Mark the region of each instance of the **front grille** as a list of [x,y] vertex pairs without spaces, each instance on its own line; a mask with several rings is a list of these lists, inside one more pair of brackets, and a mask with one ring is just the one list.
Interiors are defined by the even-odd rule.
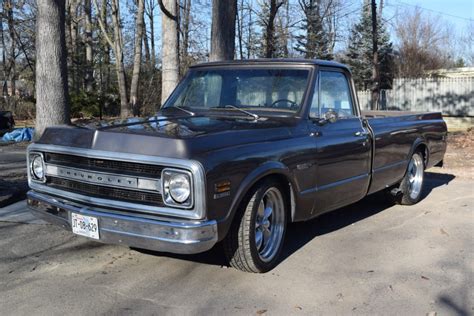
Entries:
[[116,173],[123,175],[140,175],[152,178],[161,177],[161,173],[164,168],[163,166],[146,164],[133,162],[118,161],[102,159],[84,157],[65,154],[53,153],[44,153],[46,163],[82,169]]
[[123,189],[101,186],[93,184],[84,183],[72,180],[53,177],[47,177],[47,185],[51,187],[71,192],[100,198],[104,198],[129,202],[139,202],[137,203],[157,206],[163,206],[162,195],[159,193],[145,192]]

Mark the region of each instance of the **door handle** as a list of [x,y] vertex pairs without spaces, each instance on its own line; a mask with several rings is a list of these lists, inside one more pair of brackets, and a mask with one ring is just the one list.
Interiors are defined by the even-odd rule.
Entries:
[[311,132],[310,135],[312,137],[318,137],[322,136],[322,132],[316,131],[318,132]]

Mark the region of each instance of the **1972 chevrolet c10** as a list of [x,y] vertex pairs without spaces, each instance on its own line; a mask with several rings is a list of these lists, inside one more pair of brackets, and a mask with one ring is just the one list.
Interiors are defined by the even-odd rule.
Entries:
[[250,272],[265,272],[277,265],[288,223],[308,220],[324,213],[355,202],[374,192],[384,190],[397,202],[408,205],[419,201],[423,187],[425,169],[442,163],[446,148],[447,129],[440,113],[372,111],[364,112],[360,110],[349,68],[339,63],[316,60],[265,60],[207,63],[192,67],[155,117],[75,126],[61,126],[48,128],[37,142],[28,147],[29,186],[28,205],[34,213],[75,233],[106,243],[117,243],[139,248],[186,254],[204,252],[220,241],[231,266]]

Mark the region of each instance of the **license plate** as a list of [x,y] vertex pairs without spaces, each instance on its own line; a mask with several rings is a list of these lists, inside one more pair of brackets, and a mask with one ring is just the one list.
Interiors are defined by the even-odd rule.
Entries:
[[98,219],[94,217],[88,216],[83,215],[75,213],[71,213],[71,220],[72,232],[79,235],[95,239],[99,239],[99,234]]

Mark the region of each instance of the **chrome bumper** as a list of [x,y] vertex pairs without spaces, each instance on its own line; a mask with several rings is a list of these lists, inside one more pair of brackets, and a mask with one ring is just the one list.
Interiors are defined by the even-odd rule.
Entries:
[[143,218],[132,216],[114,214],[95,210],[91,207],[74,204],[59,200],[51,196],[33,191],[28,191],[27,196],[28,207],[35,215],[49,222],[70,230],[71,212],[96,217],[99,224],[99,242],[115,244],[121,244],[133,247],[158,251],[185,254],[190,254],[203,252],[212,248],[217,241],[217,221],[196,221],[192,222],[166,221]]

